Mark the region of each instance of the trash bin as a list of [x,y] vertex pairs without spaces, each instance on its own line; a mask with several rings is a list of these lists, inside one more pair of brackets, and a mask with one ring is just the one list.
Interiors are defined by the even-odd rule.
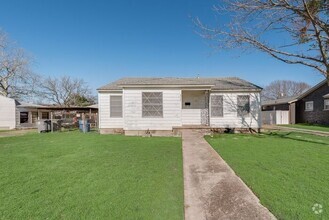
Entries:
[[78,123],[79,121],[79,130],[82,131],[83,129],[83,120],[79,120]]
[[86,132],[90,132],[90,124],[88,120],[79,120],[79,130],[85,133]]
[[43,132],[47,132],[51,131],[51,120],[39,120],[37,121],[38,131],[39,133]]

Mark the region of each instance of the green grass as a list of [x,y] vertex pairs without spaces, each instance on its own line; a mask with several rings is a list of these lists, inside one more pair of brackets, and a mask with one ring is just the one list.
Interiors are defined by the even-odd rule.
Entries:
[[322,125],[306,124],[290,124],[288,125],[280,125],[280,126],[293,128],[304,129],[310,130],[319,131],[329,132],[329,126]]
[[[278,219],[329,219],[329,138],[297,133],[270,133],[272,134],[258,135],[228,134],[205,138],[213,147],[254,192],[260,199],[261,203],[267,207]],[[323,205],[323,212],[317,216],[312,210],[312,206],[316,203]]]
[[127,137],[119,135],[100,135],[96,133],[83,134],[78,132],[49,133],[51,134],[28,134],[23,136],[0,138],[0,219],[153,219],[183,219],[183,188],[181,138],[159,138]]

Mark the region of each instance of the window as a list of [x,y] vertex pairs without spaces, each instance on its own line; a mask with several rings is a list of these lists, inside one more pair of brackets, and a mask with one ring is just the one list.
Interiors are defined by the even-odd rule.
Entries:
[[49,119],[49,113],[47,112],[42,112],[41,117],[41,119]]
[[250,112],[250,99],[249,95],[238,95],[237,98],[237,112],[238,116],[247,116]]
[[305,111],[313,111],[313,101],[307,101],[309,102],[305,102]]
[[110,96],[110,117],[115,118],[121,118],[122,116],[122,96]]
[[325,99],[324,102],[324,110],[329,110],[329,99]]
[[29,116],[28,112],[20,112],[20,123],[28,123],[28,114]]
[[142,95],[142,117],[163,117],[163,97],[162,92],[143,92]]
[[211,117],[223,117],[223,96],[221,95],[215,95],[211,96]]

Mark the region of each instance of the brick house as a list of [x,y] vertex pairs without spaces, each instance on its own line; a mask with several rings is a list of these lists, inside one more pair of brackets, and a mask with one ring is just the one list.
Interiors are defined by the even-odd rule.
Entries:
[[262,107],[262,111],[285,110],[289,111],[289,124],[303,123],[329,125],[329,88],[327,80],[324,80],[308,90],[299,96],[263,102]]

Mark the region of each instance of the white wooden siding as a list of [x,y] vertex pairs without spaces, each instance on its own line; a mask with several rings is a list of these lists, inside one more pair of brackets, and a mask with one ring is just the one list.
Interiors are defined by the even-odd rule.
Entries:
[[[182,108],[185,109],[204,109],[206,106],[206,99],[205,90],[197,91],[192,91],[186,90],[188,91],[182,91]],[[186,101],[190,103],[190,106],[185,106]]]
[[201,125],[201,109],[182,109],[182,125]]
[[[123,117],[119,118],[111,118],[110,115],[110,96],[115,95],[122,96],[122,93],[100,93],[98,94],[99,112],[99,128],[123,128],[124,124],[124,122]],[[124,108],[123,111],[124,113]]]
[[16,125],[16,107],[15,100],[13,99],[2,96],[0,96],[0,129],[14,129]]
[[[245,128],[249,127],[254,128],[259,128],[261,124],[261,116],[260,118],[261,111],[260,93],[251,93],[247,92],[245,93],[241,92],[237,93],[215,93],[213,92],[209,95],[223,95],[223,117],[211,117],[211,111],[210,114],[210,127],[217,127],[224,128],[228,127],[233,128]],[[242,117],[237,115],[237,95],[250,95],[250,113],[247,117]],[[211,105],[210,108],[211,110]]]
[[[201,124],[201,109],[182,109],[182,93],[181,89],[156,89],[128,88],[121,93],[112,92],[104,93],[99,93],[99,128],[122,128],[125,130],[172,130],[172,127],[186,125],[197,125]],[[210,96],[216,94],[223,95],[223,117],[210,117],[210,127],[216,127],[247,128],[245,127],[259,128],[261,124],[260,110],[260,95],[258,92],[254,93],[245,92],[234,92],[230,93],[220,92],[211,92]],[[142,92],[163,92],[163,117],[153,118],[142,117]],[[110,118],[110,95],[122,95],[123,101],[123,118]],[[237,95],[250,95],[250,114],[245,117],[237,116]],[[212,109],[210,105],[208,109]]]
[[[165,89],[161,90],[149,89],[123,89],[124,101],[124,129],[127,130],[148,130],[146,129],[155,130],[172,130],[172,126],[181,126],[181,115],[182,111],[181,108],[182,104],[181,99],[181,89]],[[163,92],[163,117],[155,118],[150,118],[142,117],[142,92]]]

